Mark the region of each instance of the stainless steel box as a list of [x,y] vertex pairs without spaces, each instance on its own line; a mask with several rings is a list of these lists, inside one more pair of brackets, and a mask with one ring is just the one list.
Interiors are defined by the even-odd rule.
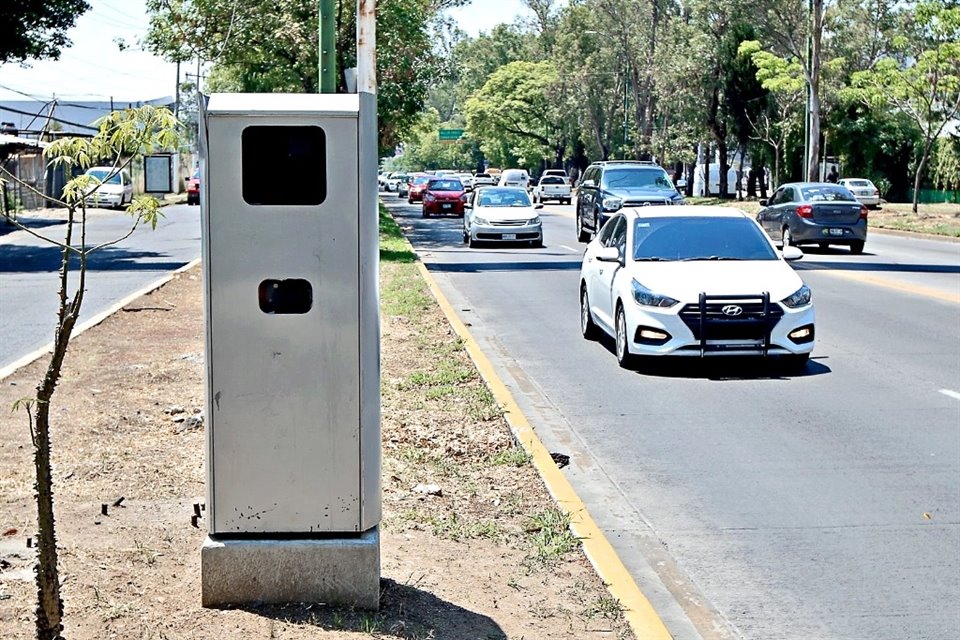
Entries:
[[206,337],[208,523],[210,534],[319,534],[368,531],[380,522],[380,437],[376,97],[370,94],[213,94],[203,113],[201,180]]

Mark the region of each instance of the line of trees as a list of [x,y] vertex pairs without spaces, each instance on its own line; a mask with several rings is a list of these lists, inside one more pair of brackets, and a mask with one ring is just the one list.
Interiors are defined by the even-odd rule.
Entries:
[[[442,69],[427,91],[427,104],[419,124],[406,129],[402,156],[393,162],[401,168],[416,169],[437,164],[436,151],[443,150],[443,161],[472,168],[480,157],[497,166],[522,166],[532,170],[555,165],[584,167],[589,160],[620,158],[655,158],[666,166],[690,166],[718,153],[721,182],[726,180],[728,160],[746,155],[772,171],[775,180],[818,178],[824,157],[841,166],[844,174],[871,177],[893,198],[905,198],[909,187],[956,188],[960,142],[952,130],[960,111],[960,3],[950,0],[905,3],[888,0],[603,0],[524,0],[533,17],[501,25],[473,39],[455,28],[441,32]],[[468,136],[453,150],[429,142],[437,128],[465,128]]]

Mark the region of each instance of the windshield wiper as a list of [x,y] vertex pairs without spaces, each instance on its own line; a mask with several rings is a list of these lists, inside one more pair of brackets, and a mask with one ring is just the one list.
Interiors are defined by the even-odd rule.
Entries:
[[722,256],[718,256],[715,255],[711,256],[707,256],[691,257],[682,259],[682,261],[704,261],[708,260],[712,261],[731,260],[743,260],[742,258],[734,257]]

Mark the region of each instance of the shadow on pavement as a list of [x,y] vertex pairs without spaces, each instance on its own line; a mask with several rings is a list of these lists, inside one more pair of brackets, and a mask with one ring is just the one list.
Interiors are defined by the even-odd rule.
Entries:
[[[90,271],[169,271],[182,267],[187,261],[156,261],[150,259],[165,258],[166,254],[149,251],[134,251],[118,248],[108,247],[92,254],[88,259],[86,268]],[[54,246],[28,246],[13,244],[3,246],[0,252],[0,273],[35,273],[56,272],[60,269],[61,250]],[[79,261],[75,256],[71,263],[71,269],[79,268]]]
[[436,640],[461,640],[471,638],[490,640],[507,640],[507,635],[495,621],[488,617],[443,600],[426,591],[388,579],[381,579],[381,596],[380,609],[372,613],[318,605],[263,606],[243,609],[249,612],[266,618],[315,627],[327,631],[349,631],[378,636],[382,634],[410,638],[432,638]]
[[[53,218],[36,218],[22,217],[17,219],[20,224],[29,229],[36,231],[53,226],[66,224],[65,220]],[[0,218],[0,237],[19,231],[20,229]]]
[[432,272],[455,273],[471,273],[517,271],[579,271],[581,267],[581,261],[521,261],[454,263],[430,263],[425,266]]

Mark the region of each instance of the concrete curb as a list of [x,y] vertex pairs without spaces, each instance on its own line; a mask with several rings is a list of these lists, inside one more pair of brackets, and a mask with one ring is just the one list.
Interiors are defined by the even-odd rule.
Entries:
[[510,392],[463,322],[458,316],[423,263],[418,261],[417,267],[452,327],[463,342],[468,353],[491,392],[504,411],[504,416],[514,435],[531,457],[534,465],[554,500],[570,517],[572,531],[581,541],[586,555],[613,597],[617,599],[624,610],[624,616],[638,640],[670,640],[672,636],[648,599],[644,596],[609,542],[589,514],[584,504],[551,457],[549,452],[537,435]]
[[[71,339],[96,326],[112,315],[139,298],[160,288],[172,280],[175,276],[188,270],[200,263],[200,259],[195,259],[184,266],[162,277],[124,298],[104,311],[79,324],[74,328]],[[52,351],[53,347],[52,341],[43,347],[21,358],[0,370],[0,381],[2,381],[20,369],[32,363],[44,355]]]

